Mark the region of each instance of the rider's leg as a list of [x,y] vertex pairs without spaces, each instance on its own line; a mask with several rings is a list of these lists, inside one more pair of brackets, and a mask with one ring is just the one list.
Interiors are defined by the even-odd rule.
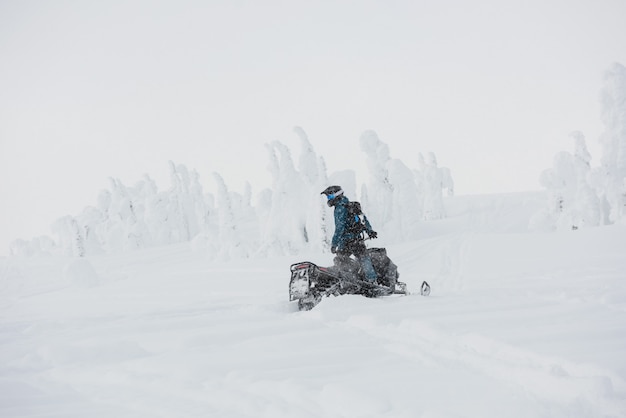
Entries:
[[356,246],[354,253],[360,264],[365,275],[366,280],[373,282],[377,282],[377,275],[372,262],[371,258],[367,252],[365,246],[361,241],[360,245]]
[[358,257],[364,272],[367,280],[373,282],[377,281],[377,275],[373,266],[371,259],[369,255],[364,253]]

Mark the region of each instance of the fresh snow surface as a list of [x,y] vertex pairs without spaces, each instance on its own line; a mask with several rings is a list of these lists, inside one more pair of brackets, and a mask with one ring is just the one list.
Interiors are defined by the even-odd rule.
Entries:
[[[353,295],[327,298],[311,311],[298,313],[295,302],[288,302],[289,265],[306,259],[324,265],[331,264],[331,254],[308,254],[266,259],[214,263],[185,244],[82,259],[53,257],[0,259],[0,417],[31,417],[408,417],[626,417],[626,226],[622,224],[554,233],[529,233],[526,227],[540,200],[526,194],[505,195],[457,197],[446,200],[447,219],[423,223],[414,241],[386,247],[410,290],[417,291],[423,279],[433,286],[429,298],[416,294],[373,299]],[[371,244],[385,245],[383,237]]]

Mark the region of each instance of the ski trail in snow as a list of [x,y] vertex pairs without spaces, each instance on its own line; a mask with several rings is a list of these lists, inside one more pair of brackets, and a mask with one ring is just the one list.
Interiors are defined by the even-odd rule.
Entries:
[[477,334],[453,335],[434,328],[420,320],[403,320],[397,325],[381,322],[370,316],[353,316],[336,325],[352,329],[357,329],[381,341],[389,352],[402,356],[409,361],[431,368],[467,368],[508,385],[515,385],[522,391],[547,405],[556,403],[578,411],[587,411],[585,416],[602,417],[619,417],[626,416],[626,382],[616,374],[593,365],[578,364],[562,359],[545,356]]

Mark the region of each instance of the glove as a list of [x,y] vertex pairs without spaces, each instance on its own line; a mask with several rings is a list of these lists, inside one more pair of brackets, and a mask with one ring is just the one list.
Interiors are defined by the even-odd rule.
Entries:
[[376,239],[377,237],[377,232],[373,231],[372,231],[368,233],[369,237],[372,239]]
[[336,246],[331,246],[331,253],[335,254],[337,251],[337,250]]

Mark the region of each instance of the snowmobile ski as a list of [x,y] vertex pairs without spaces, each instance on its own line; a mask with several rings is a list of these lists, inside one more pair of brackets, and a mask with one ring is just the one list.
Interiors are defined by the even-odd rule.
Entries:
[[431,289],[429,284],[425,281],[424,280],[420,288],[420,294],[423,296],[428,296],[430,293]]

